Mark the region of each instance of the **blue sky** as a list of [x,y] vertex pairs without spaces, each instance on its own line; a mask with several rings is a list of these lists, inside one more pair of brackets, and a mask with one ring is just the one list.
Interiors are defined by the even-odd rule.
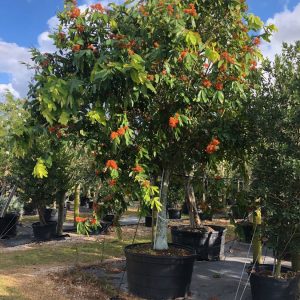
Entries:
[[[55,24],[54,16],[63,6],[63,0],[1,0],[0,19],[0,93],[6,88],[16,92],[14,94],[24,96],[26,93],[26,86],[28,79],[28,74],[23,66],[18,65],[19,60],[29,61],[28,49],[31,47],[36,47],[46,51],[51,51],[51,42],[47,37],[48,33]],[[250,11],[259,16],[265,21],[271,19],[279,27],[280,31],[274,38],[271,45],[267,46],[263,46],[263,51],[267,56],[271,56],[280,50],[280,45],[285,38],[289,41],[293,41],[300,38],[300,21],[300,0],[247,0]],[[78,0],[79,5],[95,2],[97,0]]]

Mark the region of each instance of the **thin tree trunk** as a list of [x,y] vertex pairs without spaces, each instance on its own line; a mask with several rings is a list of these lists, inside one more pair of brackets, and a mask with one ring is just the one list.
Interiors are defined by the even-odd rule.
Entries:
[[262,262],[262,251],[261,232],[261,224],[262,220],[261,215],[261,209],[260,207],[254,212],[253,219],[253,224],[254,228],[256,227],[255,233],[253,239],[253,262],[259,264],[263,263]]
[[279,278],[281,273],[281,259],[277,259],[275,266],[275,271],[274,276],[275,278]]
[[45,207],[39,206],[37,209],[38,211],[40,224],[43,225],[47,224],[46,223],[44,214],[45,212]]
[[66,192],[60,192],[57,194],[58,212],[58,216],[57,231],[57,235],[59,236],[63,235],[63,231],[64,215],[64,203],[65,205]]
[[167,201],[167,197],[170,179],[170,169],[166,167],[163,171],[161,182],[160,193],[160,199],[162,206],[162,207],[161,211],[157,213],[156,234],[155,233],[154,246],[154,250],[164,250],[168,249],[167,232],[167,218],[166,213]]
[[77,225],[76,221],[76,217],[80,216],[79,215],[80,199],[80,184],[78,184],[75,186],[74,197],[74,224],[75,228]]
[[202,224],[199,216],[198,213],[195,196],[192,183],[191,180],[191,175],[193,174],[189,174],[187,171],[185,174],[186,175],[185,186],[186,200],[189,213],[190,223],[191,227],[194,228],[198,228],[202,226]]

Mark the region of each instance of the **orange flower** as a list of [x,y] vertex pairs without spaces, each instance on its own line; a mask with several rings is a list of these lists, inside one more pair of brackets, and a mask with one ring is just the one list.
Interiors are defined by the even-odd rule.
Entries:
[[94,225],[98,222],[97,221],[94,217],[93,220],[92,218],[90,222],[93,226]]
[[203,86],[206,88],[210,88],[212,85],[211,81],[207,79],[204,79],[202,82]]
[[159,48],[159,46],[160,46],[158,42],[154,42],[153,44],[154,48]]
[[85,28],[83,25],[76,25],[76,28],[79,33],[80,33],[84,32]]
[[71,11],[70,12],[70,17],[72,18],[76,18],[80,16],[81,12],[79,8],[77,7],[73,7]]
[[164,69],[162,72],[163,75],[166,75],[167,73],[168,72]]
[[146,188],[150,186],[150,181],[148,180],[144,180],[142,184],[144,188],[145,186]]
[[116,161],[112,160],[108,160],[106,163],[106,167],[111,168],[117,170],[118,169],[118,165],[117,165]]
[[98,3],[96,4],[92,4],[91,7],[92,9],[100,11],[102,13],[105,11],[104,7],[100,4],[102,3]]
[[216,89],[220,91],[223,90],[223,83],[219,82],[217,82],[215,86]]
[[110,179],[112,180],[109,180],[108,184],[110,185],[108,186],[115,186],[117,182],[118,181],[114,179]]
[[171,15],[173,14],[174,10],[173,6],[172,5],[168,5],[167,8],[168,14]]
[[80,223],[80,222],[84,222],[88,219],[87,218],[83,218],[78,216],[75,218],[75,222]]
[[193,3],[190,3],[189,6],[191,8],[187,9],[184,9],[183,12],[188,14],[192,16],[197,16],[197,12]]
[[207,69],[208,67],[209,69],[209,64],[208,63],[204,63],[203,66],[203,67]]
[[133,168],[132,169],[133,171],[139,173],[143,172],[144,169],[138,164],[135,164],[137,165]]
[[180,55],[180,60],[182,61],[186,56],[188,54],[188,50],[183,50]]
[[255,70],[257,66],[257,63],[254,59],[252,62],[251,60],[251,64],[250,68],[251,70]]
[[169,120],[169,126],[173,128],[176,128],[179,122],[178,118],[174,117],[170,117]]
[[51,133],[52,133],[56,132],[56,128],[54,127],[48,127],[48,131]]
[[217,138],[213,138],[215,139],[212,139],[211,144],[217,146],[221,143],[220,142]]
[[88,49],[92,50],[93,51],[96,49],[94,45],[93,44],[89,44],[87,48]]
[[81,45],[77,44],[75,44],[72,49],[73,52],[79,52],[81,48]]
[[129,49],[127,50],[129,55],[134,55],[136,53],[131,49]]
[[117,131],[117,134],[120,136],[124,135],[126,131],[124,127],[120,127]]
[[215,145],[211,144],[209,144],[206,148],[206,150],[205,150],[208,154],[212,154],[213,153],[217,150]]
[[58,38],[61,40],[64,40],[66,36],[67,35],[63,32],[59,32],[58,34]]
[[110,137],[111,141],[112,140],[116,139],[119,135],[119,133],[117,132],[113,132],[115,131],[111,132]]
[[149,74],[148,76],[147,74],[147,79],[151,81],[155,80],[154,79],[154,75]]
[[258,45],[260,45],[261,41],[259,37],[255,37],[253,40],[253,44],[257,46]]

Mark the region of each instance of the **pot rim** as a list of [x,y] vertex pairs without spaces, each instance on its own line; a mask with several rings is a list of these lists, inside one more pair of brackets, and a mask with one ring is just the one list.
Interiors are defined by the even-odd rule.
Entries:
[[51,225],[57,224],[57,221],[49,221],[45,224],[41,224],[41,222],[37,221],[39,222],[36,222],[32,223],[32,227],[45,227]]
[[189,255],[184,256],[172,255],[168,256],[164,255],[152,255],[144,253],[134,253],[129,250],[139,245],[151,245],[151,243],[135,243],[133,244],[127,245],[124,249],[125,254],[136,255],[134,256],[142,257],[146,257],[156,259],[178,259],[182,260],[183,259],[189,259],[198,257],[194,249],[191,247],[186,246],[178,244],[172,243],[168,243],[168,246],[174,246],[178,248],[190,251],[192,253]]

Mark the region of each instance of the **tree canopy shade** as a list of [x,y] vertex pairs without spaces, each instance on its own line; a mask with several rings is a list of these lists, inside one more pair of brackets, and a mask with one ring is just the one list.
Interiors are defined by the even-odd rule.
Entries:
[[[164,205],[167,194],[169,178],[172,168],[190,170],[195,163],[213,161],[234,147],[229,124],[239,117],[240,109],[247,100],[245,92],[251,89],[257,62],[261,57],[258,47],[261,39],[268,39],[275,26],[265,26],[259,18],[247,12],[247,4],[243,1],[196,1],[192,3],[184,3],[180,1],[149,1],[142,3],[127,1],[122,5],[110,4],[108,9],[97,3],[81,12],[74,1],[65,1],[65,9],[58,14],[59,26],[52,36],[58,49],[55,54],[42,54],[34,49],[33,58],[36,64],[35,81],[31,87],[30,94],[35,111],[49,124],[49,131],[56,122],[67,126],[70,135],[75,134],[86,142],[97,154],[98,174],[115,185],[126,195],[142,195],[146,203],[162,210],[159,220],[164,218]],[[160,202],[158,195],[158,177],[161,173]]]

